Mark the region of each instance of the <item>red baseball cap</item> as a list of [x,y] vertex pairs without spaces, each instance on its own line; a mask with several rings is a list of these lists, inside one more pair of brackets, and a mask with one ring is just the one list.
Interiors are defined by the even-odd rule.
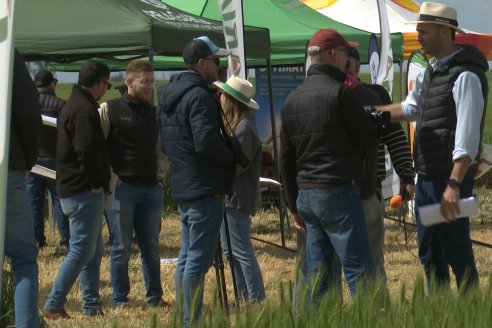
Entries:
[[308,44],[308,54],[318,54],[325,50],[333,49],[341,47],[357,47],[359,44],[356,42],[347,42],[339,32],[333,29],[327,29],[321,29],[314,33]]

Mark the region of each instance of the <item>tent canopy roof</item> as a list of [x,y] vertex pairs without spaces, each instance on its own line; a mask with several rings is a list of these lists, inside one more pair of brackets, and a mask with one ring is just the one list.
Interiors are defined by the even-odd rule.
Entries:
[[[170,56],[181,56],[184,45],[193,38],[202,35],[207,35],[220,46],[225,46],[221,23],[187,13],[155,0],[86,0],[82,1],[64,0],[18,0],[16,8],[15,45],[25,56],[29,60],[45,60],[67,62],[91,58],[109,58],[119,55],[147,55],[150,50],[156,54]],[[248,51],[248,58],[267,59],[270,54],[268,29],[245,27],[245,44]]]
[[[285,64],[303,64],[305,60],[305,47],[310,38],[318,29],[327,28],[332,28],[340,32],[348,41],[358,41],[361,55],[361,61],[367,62],[367,51],[370,33],[342,24],[323,15],[302,3],[296,0],[248,0],[243,2],[244,23],[248,25],[267,28],[270,30],[272,63],[276,65]],[[220,20],[220,14],[216,0],[163,0],[163,2],[180,9],[206,18]],[[395,32],[392,36],[394,61],[402,58],[402,35]]]

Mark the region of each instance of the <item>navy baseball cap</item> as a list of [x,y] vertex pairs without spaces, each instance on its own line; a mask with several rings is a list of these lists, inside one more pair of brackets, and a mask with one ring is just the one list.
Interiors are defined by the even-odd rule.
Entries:
[[210,56],[219,57],[225,57],[231,54],[232,50],[225,49],[219,47],[214,43],[206,36],[202,36],[192,40],[186,44],[183,50],[183,58],[185,63],[189,65],[194,64],[199,60]]

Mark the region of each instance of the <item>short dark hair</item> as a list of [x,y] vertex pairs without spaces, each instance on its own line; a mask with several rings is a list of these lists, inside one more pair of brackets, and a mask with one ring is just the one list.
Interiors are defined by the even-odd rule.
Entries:
[[353,58],[360,62],[360,56],[358,50],[354,47],[349,46],[347,47],[348,53],[348,57]]
[[101,62],[95,60],[91,60],[84,64],[81,68],[79,72],[78,84],[85,87],[91,87],[95,85],[104,79],[109,79],[110,74],[110,70],[108,66]]

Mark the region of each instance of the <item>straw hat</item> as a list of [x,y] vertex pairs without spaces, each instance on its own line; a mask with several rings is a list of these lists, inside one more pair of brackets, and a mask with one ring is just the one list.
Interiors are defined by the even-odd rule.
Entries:
[[409,22],[409,24],[430,23],[442,25],[450,27],[454,29],[461,34],[467,34],[463,30],[458,27],[457,15],[457,11],[453,8],[443,4],[430,2],[423,2],[420,8],[418,20],[416,21]]
[[237,100],[254,109],[259,109],[259,105],[251,98],[254,92],[252,84],[248,81],[238,76],[233,75],[225,83],[219,82],[213,82],[215,86],[216,86],[223,91]]

